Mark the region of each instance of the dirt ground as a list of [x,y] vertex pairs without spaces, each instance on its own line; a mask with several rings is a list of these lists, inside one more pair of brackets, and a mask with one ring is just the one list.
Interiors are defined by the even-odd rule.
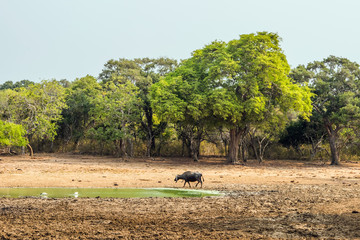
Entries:
[[0,198],[0,239],[360,239],[360,163],[344,163],[340,166],[330,166],[322,163],[289,161],[268,161],[261,165],[252,160],[246,165],[226,165],[222,158],[202,158],[198,164],[184,158],[160,158],[124,159],[76,155],[37,155],[32,159],[27,156],[0,156],[0,187],[134,187],[138,188],[157,187],[182,187],[182,182],[174,183],[174,176],[190,169],[202,172],[205,179],[203,188],[222,191],[225,195],[221,197],[189,198],[142,198],[124,199],[78,198],[51,199],[31,198],[16,199]]

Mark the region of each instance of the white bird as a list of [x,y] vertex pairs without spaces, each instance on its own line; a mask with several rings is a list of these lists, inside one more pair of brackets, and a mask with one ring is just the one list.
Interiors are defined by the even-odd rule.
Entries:
[[47,193],[45,192],[43,192],[39,195],[43,198],[47,198]]
[[74,196],[76,199],[79,195],[79,193],[77,192],[76,193],[75,191]]

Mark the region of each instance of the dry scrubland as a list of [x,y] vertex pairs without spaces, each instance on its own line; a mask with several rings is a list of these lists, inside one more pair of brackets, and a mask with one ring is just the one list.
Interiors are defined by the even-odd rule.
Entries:
[[202,172],[205,178],[204,189],[215,189],[225,192],[224,197],[192,198],[103,199],[99,198],[91,199],[44,199],[36,198],[14,199],[0,198],[0,239],[122,239],[282,239],[309,239],[313,238],[330,239],[360,239],[360,163],[345,163],[341,166],[336,167],[314,162],[278,161],[268,161],[261,165],[251,161],[246,166],[238,165],[225,165],[223,159],[209,158],[201,159],[200,163],[195,163],[188,159],[162,158],[122,159],[76,155],[38,155],[33,159],[27,156],[2,156],[0,162],[0,187],[182,187],[182,183],[173,183],[174,176],[187,170],[196,170]]

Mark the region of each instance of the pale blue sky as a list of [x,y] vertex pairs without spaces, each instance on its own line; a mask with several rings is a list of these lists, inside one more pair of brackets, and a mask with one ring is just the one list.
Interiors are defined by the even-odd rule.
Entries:
[[201,48],[216,39],[227,41],[237,38],[241,34],[253,33],[260,31],[269,31],[278,33],[283,38],[282,47],[292,67],[325,58],[330,55],[345,57],[360,64],[360,25],[360,0],[191,0],[42,0],[0,0],[0,84],[9,80],[16,82],[24,79],[39,81],[45,79],[66,79],[70,81],[88,74],[97,77],[107,60],[121,58],[164,57],[183,59],[190,57],[193,50]]

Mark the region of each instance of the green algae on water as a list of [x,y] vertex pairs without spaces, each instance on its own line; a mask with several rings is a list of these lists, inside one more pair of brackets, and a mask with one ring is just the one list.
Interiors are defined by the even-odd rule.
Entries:
[[48,198],[94,198],[98,197],[103,198],[138,198],[161,197],[199,197],[220,196],[221,194],[217,191],[187,189],[161,188],[0,188],[0,197],[15,198],[33,197]]

